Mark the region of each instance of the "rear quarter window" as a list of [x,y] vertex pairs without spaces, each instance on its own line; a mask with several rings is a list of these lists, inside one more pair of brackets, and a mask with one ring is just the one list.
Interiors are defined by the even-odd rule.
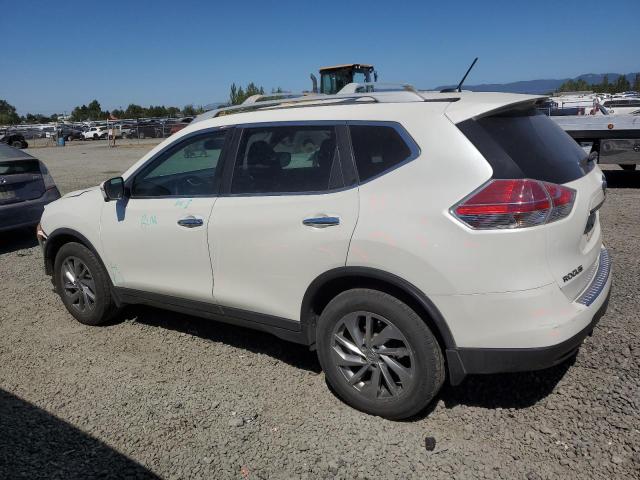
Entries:
[[556,183],[567,183],[582,177],[586,172],[583,166],[588,155],[566,132],[547,116],[533,108],[524,110],[517,109],[459,123],[458,127],[483,155],[493,168],[493,178],[528,178]]
[[389,125],[368,125],[350,125],[349,127],[354,157],[360,181],[365,182],[394,168],[404,162],[416,157],[418,149],[408,136],[402,135],[396,127]]

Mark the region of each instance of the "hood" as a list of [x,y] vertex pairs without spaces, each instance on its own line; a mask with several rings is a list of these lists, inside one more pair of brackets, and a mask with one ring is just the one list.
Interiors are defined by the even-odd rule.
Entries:
[[74,191],[73,191],[66,194],[61,198],[66,198],[77,197],[85,193],[97,190],[99,190],[100,186],[96,186],[88,188]]

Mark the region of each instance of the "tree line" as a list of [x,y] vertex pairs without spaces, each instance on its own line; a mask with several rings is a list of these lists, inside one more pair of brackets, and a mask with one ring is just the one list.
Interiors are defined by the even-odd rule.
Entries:
[[[163,117],[195,116],[205,111],[201,106],[187,105],[181,109],[176,107],[154,106],[145,107],[131,103],[126,109],[103,110],[100,104],[97,100],[93,100],[88,104],[75,107],[72,111],[69,120],[77,122],[85,121],[104,120],[108,118],[130,118]],[[22,116],[17,113],[16,108],[5,100],[0,100],[0,125],[27,124],[39,124],[55,122],[60,118],[55,114],[50,116],[39,114],[34,114],[28,113]]]
[[171,106],[167,107],[163,105],[145,107],[135,104],[129,104],[126,109],[117,109],[103,111],[100,104],[97,100],[93,100],[87,105],[76,106],[72,111],[70,117],[71,121],[81,121],[100,120],[110,118],[122,119],[129,118],[136,118],[194,116],[205,111],[201,106],[197,107],[191,104],[185,106],[181,109],[177,107]]
[[602,83],[589,84],[584,79],[572,80],[565,81],[556,91],[560,92],[591,91],[599,93],[617,93],[631,90],[640,91],[640,72],[635,77],[633,85],[628,81],[625,75],[620,75],[615,82],[609,82],[608,75],[604,75]]
[[[139,118],[195,116],[205,111],[202,106],[186,105],[182,108],[171,106],[167,107],[163,105],[146,107],[135,104],[128,105],[126,109],[103,110],[99,102],[95,99],[90,102],[73,108],[70,115],[70,120],[76,122],[102,120],[109,118],[125,119],[130,118]],[[54,122],[58,121],[58,115],[28,114],[21,116],[17,113],[16,108],[5,100],[0,100],[0,125],[10,125],[23,123],[30,124],[37,124]],[[233,83],[230,87],[229,97],[226,103],[219,105],[220,107],[240,104],[250,97],[257,94],[264,95],[266,90],[251,81],[246,87]],[[284,92],[281,87],[271,90],[272,94]]]

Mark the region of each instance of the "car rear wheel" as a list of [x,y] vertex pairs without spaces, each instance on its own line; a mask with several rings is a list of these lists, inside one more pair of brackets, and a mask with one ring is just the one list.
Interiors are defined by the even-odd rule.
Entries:
[[317,346],[318,356],[328,382],[340,398],[353,407],[368,413],[391,419],[402,419],[412,416],[425,408],[437,394],[443,383],[445,374],[443,356],[435,337],[423,320],[407,305],[391,295],[378,291],[366,289],[354,289],[339,294],[329,303],[320,316],[317,328]]
[[13,141],[11,144],[12,147],[20,149],[21,148],[23,148],[23,143],[20,141]]
[[620,167],[624,170],[628,171],[632,171],[636,170],[636,165],[634,164],[627,164],[625,165],[620,165]]
[[116,309],[111,296],[108,275],[93,252],[80,243],[71,242],[62,246],[56,255],[54,267],[54,279],[56,290],[70,314],[81,323],[88,325],[99,325],[104,323],[112,317]]

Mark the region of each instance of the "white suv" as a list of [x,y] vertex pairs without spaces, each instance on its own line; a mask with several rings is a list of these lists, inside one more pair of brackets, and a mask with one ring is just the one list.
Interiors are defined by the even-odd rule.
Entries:
[[572,356],[606,309],[611,282],[609,255],[602,245],[598,210],[605,198],[605,184],[600,169],[569,136],[535,108],[541,97],[480,93],[436,93],[404,91],[316,97],[259,103],[208,113],[151,151],[121,176],[94,187],[69,194],[46,207],[38,234],[44,250],[45,267],[68,311],[82,323],[96,325],[105,322],[121,305],[146,304],[257,329],[315,348],[328,381],[340,397],[358,409],[389,418],[407,418],[424,408],[435,396],[446,378],[455,386],[469,374],[543,369]]
[[107,128],[102,126],[92,126],[87,131],[83,132],[84,140],[96,140],[106,138],[108,134]]

